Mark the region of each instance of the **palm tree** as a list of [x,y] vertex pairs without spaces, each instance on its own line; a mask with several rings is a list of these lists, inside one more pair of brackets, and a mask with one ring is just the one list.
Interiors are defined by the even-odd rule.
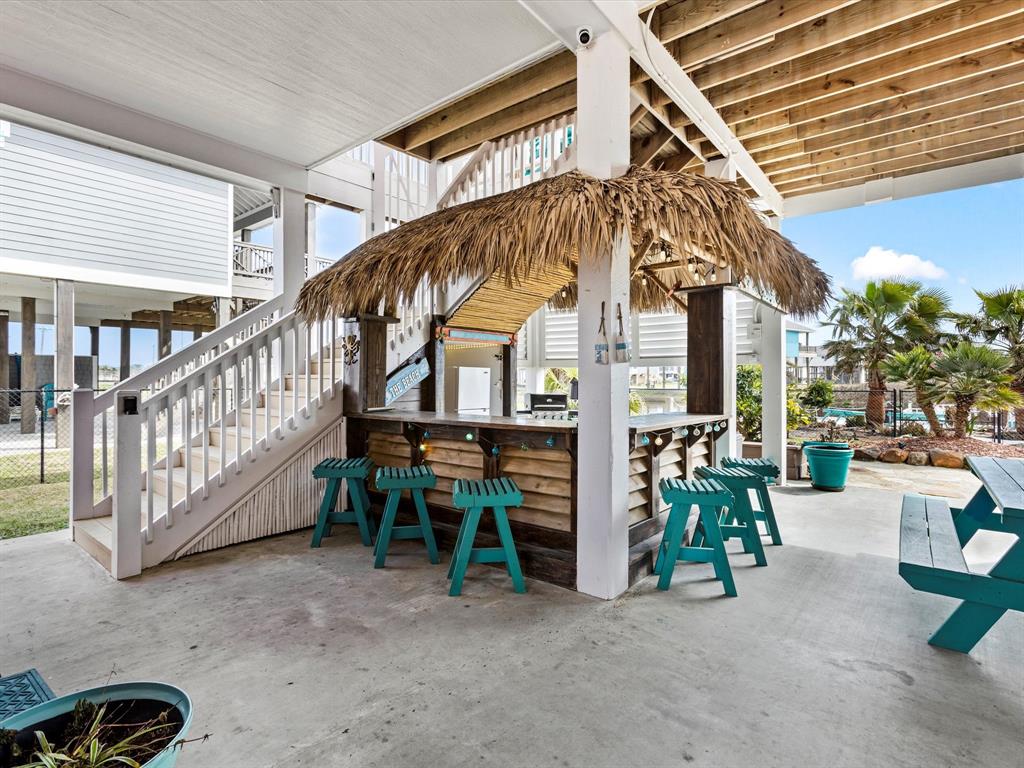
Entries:
[[[1013,377],[1010,387],[1024,397],[1024,287],[1010,285],[990,292],[975,291],[981,303],[980,312],[974,315],[957,315],[955,319],[958,331],[1004,351],[1009,356],[1011,364],[1009,372]],[[1024,408],[1016,408],[1015,412],[1016,430],[1024,433]]]
[[935,357],[924,345],[918,345],[905,352],[896,352],[889,356],[880,366],[886,379],[904,382],[913,388],[916,400],[927,419],[932,435],[939,437],[944,436],[944,431],[937,416],[934,403],[928,396],[927,385],[930,378]]
[[1009,387],[1014,377],[1008,372],[1011,365],[1009,357],[994,349],[967,341],[962,341],[953,346],[947,347],[932,365],[931,376],[925,388],[927,396],[932,402],[948,402],[954,405],[954,437],[965,438],[970,411],[974,407],[1000,409],[1024,405],[1024,399]]
[[868,281],[862,294],[845,289],[825,324],[833,327],[833,339],[824,345],[827,355],[833,358],[840,373],[853,373],[860,365],[865,368],[868,378],[869,394],[866,415],[867,422],[877,427],[885,423],[885,377],[881,363],[891,354],[918,344],[937,347],[943,339],[939,326],[940,322],[949,316],[949,296],[942,290],[933,288],[925,289],[917,281],[895,280]]

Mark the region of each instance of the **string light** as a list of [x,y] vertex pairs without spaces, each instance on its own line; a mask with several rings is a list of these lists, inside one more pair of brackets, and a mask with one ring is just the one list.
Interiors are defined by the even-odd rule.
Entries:
[[646,275],[642,275],[641,282],[642,286],[645,287],[647,286],[647,279]]
[[499,447],[495,445],[491,449],[491,454],[495,456],[499,455],[500,451]]
[[664,442],[663,438],[660,435],[655,438],[654,442],[656,446],[662,446]]
[[530,450],[528,444],[524,442],[525,443],[521,443],[520,448],[522,451],[526,451]]
[[549,436],[545,441],[545,445],[550,448],[554,448],[556,443],[555,436]]
[[563,299],[567,297],[567,291],[564,287],[561,291],[561,298],[563,298]]
[[646,434],[642,435],[641,441],[642,445],[646,446],[650,444],[650,440],[649,435]]
[[466,441],[470,441],[474,440],[474,434],[471,432],[467,432],[465,436]]

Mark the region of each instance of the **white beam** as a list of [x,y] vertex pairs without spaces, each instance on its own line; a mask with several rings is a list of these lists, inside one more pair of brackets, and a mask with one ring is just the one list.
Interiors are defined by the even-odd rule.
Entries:
[[785,202],[785,215],[787,219],[829,211],[855,207],[885,200],[896,200],[992,183],[1024,178],[1024,153],[1018,154],[898,177],[880,180],[886,182],[886,194],[879,199],[877,182],[869,182],[859,185],[787,198]]
[[732,286],[723,289],[722,308],[722,398],[724,415],[728,416],[728,426],[718,439],[716,447],[716,457],[720,460],[725,456],[733,457],[737,456],[737,428],[736,424],[737,414],[737,320],[738,290]]
[[[599,341],[598,331],[603,314],[608,343],[614,344],[616,310],[620,305],[625,319],[629,318],[629,270],[630,246],[627,233],[621,232],[611,253],[580,254],[578,280],[580,298],[578,315],[580,400],[579,405],[577,530],[577,588],[584,593],[606,599],[614,598],[628,588],[628,472],[630,448],[628,442],[628,362],[615,362],[614,348],[610,349],[608,364],[596,363],[593,345]],[[580,139],[577,146],[578,169],[601,179],[623,174],[630,165],[630,123],[629,52],[619,37],[607,33],[596,38],[590,47],[577,51],[577,123]]]
[[774,461],[782,470],[778,483],[784,484],[786,472],[786,412],[786,316],[778,310],[762,305],[760,309],[762,322],[761,350],[762,380],[762,456]]
[[305,278],[306,214],[304,193],[293,189],[284,188],[274,191],[276,214],[274,222],[273,281],[273,292],[275,296],[283,294],[285,311],[289,311],[294,304]]
[[280,185],[305,190],[306,168],[242,146],[219,140],[201,132],[161,120],[8,68],[0,67],[0,118],[150,159],[183,169],[251,188],[269,190],[269,186]]
[[750,185],[772,211],[780,214],[784,211],[782,197],[714,107],[687,75],[664,45],[644,24],[637,14],[635,4],[603,0],[589,0],[591,4],[600,12],[615,31],[626,41],[633,59],[723,155],[734,163],[737,171]]

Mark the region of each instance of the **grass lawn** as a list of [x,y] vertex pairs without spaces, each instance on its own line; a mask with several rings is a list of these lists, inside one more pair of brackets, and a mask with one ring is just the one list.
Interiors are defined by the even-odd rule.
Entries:
[[38,484],[0,490],[0,538],[10,538],[58,530],[68,527],[69,507],[69,482],[57,482],[56,483]]

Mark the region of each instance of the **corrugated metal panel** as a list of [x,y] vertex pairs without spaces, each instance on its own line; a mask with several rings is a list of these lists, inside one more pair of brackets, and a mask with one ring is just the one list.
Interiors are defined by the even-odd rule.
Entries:
[[232,200],[231,185],[163,165],[19,125],[11,125],[11,134],[0,147],[0,270],[20,274],[71,279],[122,286],[213,295],[230,295]]

